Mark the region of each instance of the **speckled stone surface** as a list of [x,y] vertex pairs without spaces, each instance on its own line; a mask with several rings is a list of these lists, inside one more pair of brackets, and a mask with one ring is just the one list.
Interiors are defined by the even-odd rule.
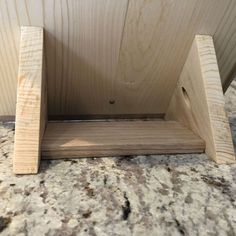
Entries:
[[[0,124],[0,229],[1,235],[28,235],[32,236],[53,235],[96,235],[100,236],[155,235],[221,235],[236,235],[236,165],[218,165],[208,159],[205,155],[149,156],[81,159],[62,161],[43,161],[38,175],[20,176],[15,176],[11,173],[14,131],[14,124]],[[235,112],[236,96],[236,81],[226,94],[227,106],[230,117],[234,139],[236,143],[236,116]]]

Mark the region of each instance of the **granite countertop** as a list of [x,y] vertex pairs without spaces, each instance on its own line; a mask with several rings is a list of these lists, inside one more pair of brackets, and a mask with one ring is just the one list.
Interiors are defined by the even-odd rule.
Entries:
[[[1,235],[31,235],[35,236],[50,235],[105,235],[126,235],[202,235],[236,235],[236,165],[218,165],[211,161],[204,155],[176,155],[124,157],[79,159],[75,160],[43,161],[38,175],[13,176],[12,171],[12,161],[14,130],[14,123],[1,123],[0,128],[0,228]],[[234,82],[226,94],[227,108],[229,113],[234,140],[236,145],[236,82]]]

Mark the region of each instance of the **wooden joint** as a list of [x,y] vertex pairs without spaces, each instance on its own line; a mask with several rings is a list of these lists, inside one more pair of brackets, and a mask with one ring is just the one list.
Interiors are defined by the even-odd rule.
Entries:
[[225,104],[220,77],[213,41],[211,36],[199,35],[195,37],[195,38],[179,79],[165,116],[167,120],[175,120],[180,122],[192,130],[196,134],[200,136],[205,141],[206,147],[206,151],[207,155],[218,163],[235,163],[235,157],[230,127],[225,110]]

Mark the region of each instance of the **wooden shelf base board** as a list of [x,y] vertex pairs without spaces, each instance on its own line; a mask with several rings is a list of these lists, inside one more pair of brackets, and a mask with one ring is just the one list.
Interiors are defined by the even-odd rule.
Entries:
[[162,154],[191,153],[202,153],[205,149],[205,143],[191,131],[179,123],[174,121],[124,121],[98,122],[58,123],[48,123],[42,143],[42,158],[48,159],[90,157],[94,157],[122,155]]

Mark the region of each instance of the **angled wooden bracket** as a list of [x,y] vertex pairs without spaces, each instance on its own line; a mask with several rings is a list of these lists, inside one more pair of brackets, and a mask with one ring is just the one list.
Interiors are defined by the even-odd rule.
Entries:
[[17,101],[15,140],[13,166],[14,174],[32,174],[38,172],[41,152],[45,158],[66,158],[122,155],[188,153],[202,153],[206,149],[206,153],[214,160],[219,163],[234,163],[235,159],[230,129],[224,106],[224,100],[214,47],[211,36],[196,36],[172,97],[165,116],[166,120],[134,121],[84,122],[71,123],[59,122],[47,123],[47,102],[46,79],[44,74],[43,29],[36,27],[23,27],[21,33],[20,56],[19,67]]
[[47,101],[46,84],[44,72],[43,51],[43,29],[39,27],[21,27],[21,33],[20,52],[18,77],[17,94],[16,123],[15,132],[14,154],[13,161],[13,171],[17,174],[28,174],[37,173],[39,165],[41,152],[41,142],[47,121]]
[[218,163],[235,163],[235,156],[233,148],[232,138],[229,124],[225,109],[225,104],[220,77],[213,41],[210,36],[201,35],[196,36],[181,74],[174,92],[166,114],[166,120],[176,120],[188,127],[202,138],[206,144],[206,151],[207,155]]

